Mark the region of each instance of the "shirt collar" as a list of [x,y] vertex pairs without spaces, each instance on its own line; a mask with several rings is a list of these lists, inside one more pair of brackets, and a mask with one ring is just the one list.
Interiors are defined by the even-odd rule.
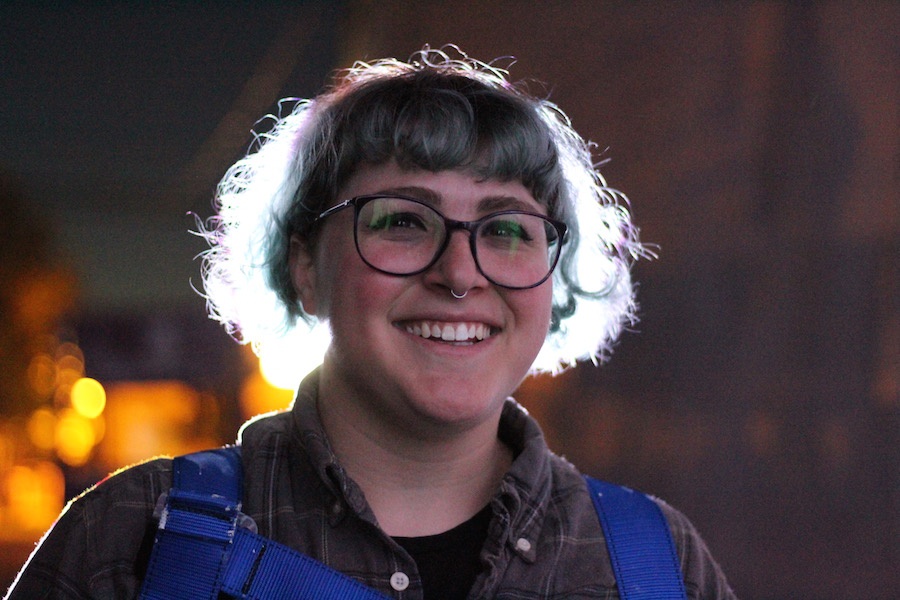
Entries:
[[[510,397],[504,405],[497,436],[512,449],[515,457],[512,466],[504,477],[498,492],[492,501],[495,513],[501,513],[501,520],[506,527],[506,542],[512,545],[515,552],[527,560],[534,560],[535,544],[526,544],[521,540],[536,540],[539,536],[551,489],[551,475],[550,454],[539,426],[523,407]],[[320,373],[316,369],[304,379],[298,390],[292,410],[293,421],[301,442],[316,472],[337,501],[343,500],[357,514],[374,522],[374,518],[361,490],[346,473],[331,448],[319,416],[317,405]]]

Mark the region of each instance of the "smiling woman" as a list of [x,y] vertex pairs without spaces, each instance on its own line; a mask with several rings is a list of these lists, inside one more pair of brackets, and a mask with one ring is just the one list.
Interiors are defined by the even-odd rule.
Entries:
[[270,132],[261,136],[259,149],[234,165],[219,186],[219,212],[214,229],[205,233],[212,247],[206,256],[205,287],[213,312],[237,338],[261,346],[274,339],[293,338],[297,347],[308,347],[308,327],[319,323],[298,302],[284,252],[291,234],[308,235],[322,212],[349,198],[338,193],[360,164],[379,165],[392,158],[403,170],[414,167],[427,171],[465,170],[477,177],[520,181],[546,216],[563,222],[570,228],[554,278],[554,310],[547,342],[532,366],[535,372],[555,372],[582,359],[605,359],[624,324],[634,321],[634,299],[630,276],[631,261],[646,254],[619,193],[608,187],[594,167],[589,145],[570,127],[567,117],[551,102],[531,97],[507,81],[504,71],[462,56],[454,60],[439,51],[422,51],[410,64],[391,59],[351,67],[323,96],[298,102],[290,115],[275,120]]
[[[626,582],[610,561],[612,530],[600,523],[588,485],[575,467],[548,450],[538,425],[510,396],[530,371],[557,371],[580,359],[602,359],[623,325],[633,319],[632,261],[644,253],[626,209],[593,168],[589,148],[556,107],[507,82],[505,72],[471,59],[426,49],[407,64],[393,59],[353,66],[322,96],[300,103],[265,136],[259,148],[229,170],[219,189],[220,214],[210,226],[204,276],[209,308],[233,335],[263,350],[292,337],[304,346],[315,342],[310,327],[327,327],[322,364],[303,379],[290,410],[253,419],[240,431],[240,462],[219,470],[201,462],[195,473],[187,466],[229,453],[149,461],[110,478],[70,506],[35,553],[10,597],[107,597],[196,597],[178,587],[197,578],[196,527],[187,538],[176,537],[182,513],[204,524],[231,493],[225,548],[212,555],[215,568],[203,597],[215,597],[232,575],[218,577],[216,568],[246,568],[245,593],[274,552],[301,553],[341,589],[350,586],[364,597],[561,599],[626,597]],[[639,496],[658,521],[678,588],[693,598],[733,598],[723,575],[688,519],[664,503]],[[242,597],[344,597],[319,590],[304,596],[293,583],[293,563],[270,582],[277,593]],[[249,535],[265,547],[245,563],[233,555]],[[203,482],[203,495],[181,485],[194,478]],[[654,545],[642,535],[635,539],[642,556]],[[159,586],[176,588],[174,595],[158,596]],[[626,522],[644,518],[634,510],[625,512]],[[239,526],[249,523],[260,535],[247,534]],[[160,510],[160,533],[151,541]],[[96,535],[112,527],[119,536]]]

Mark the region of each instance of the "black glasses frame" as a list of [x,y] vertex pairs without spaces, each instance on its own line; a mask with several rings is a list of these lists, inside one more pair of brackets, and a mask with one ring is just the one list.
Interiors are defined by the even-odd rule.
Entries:
[[[561,254],[562,246],[566,242],[567,224],[538,213],[520,210],[509,210],[492,213],[474,221],[461,221],[448,218],[431,205],[416,198],[397,194],[373,194],[357,196],[341,202],[319,214],[312,223],[315,224],[332,215],[349,207],[354,207],[354,241],[358,255],[365,264],[376,271],[393,276],[413,276],[426,271],[436,264],[447,248],[453,231],[463,230],[469,233],[469,244],[476,267],[481,275],[493,284],[503,288],[517,290],[530,289],[541,285],[551,276],[557,265]],[[369,262],[360,249],[358,237],[358,221],[361,210],[368,202],[386,198],[395,198],[409,201],[422,205],[436,213],[443,221],[445,228],[444,238],[431,261],[420,269],[410,272],[398,273],[379,268]],[[483,223],[496,217],[510,214],[518,214],[529,215],[540,218],[553,227],[558,235],[555,255],[546,274],[539,282],[526,286],[511,286],[497,282],[482,270],[477,251],[475,233]]]

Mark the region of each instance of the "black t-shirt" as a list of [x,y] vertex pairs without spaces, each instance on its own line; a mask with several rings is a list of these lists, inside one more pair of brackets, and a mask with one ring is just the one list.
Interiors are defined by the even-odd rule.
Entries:
[[464,600],[482,568],[479,557],[486,538],[491,515],[490,507],[487,506],[469,520],[446,532],[430,536],[406,538],[401,536],[393,538],[412,556],[416,563],[423,583],[425,600]]

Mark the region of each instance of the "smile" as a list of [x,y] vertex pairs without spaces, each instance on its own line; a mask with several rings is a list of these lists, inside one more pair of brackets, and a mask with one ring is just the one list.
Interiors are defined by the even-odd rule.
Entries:
[[490,337],[494,332],[492,327],[484,323],[468,322],[461,322],[449,323],[430,321],[422,321],[420,322],[409,322],[404,325],[407,332],[426,339],[433,339],[451,342],[475,342],[482,341]]

